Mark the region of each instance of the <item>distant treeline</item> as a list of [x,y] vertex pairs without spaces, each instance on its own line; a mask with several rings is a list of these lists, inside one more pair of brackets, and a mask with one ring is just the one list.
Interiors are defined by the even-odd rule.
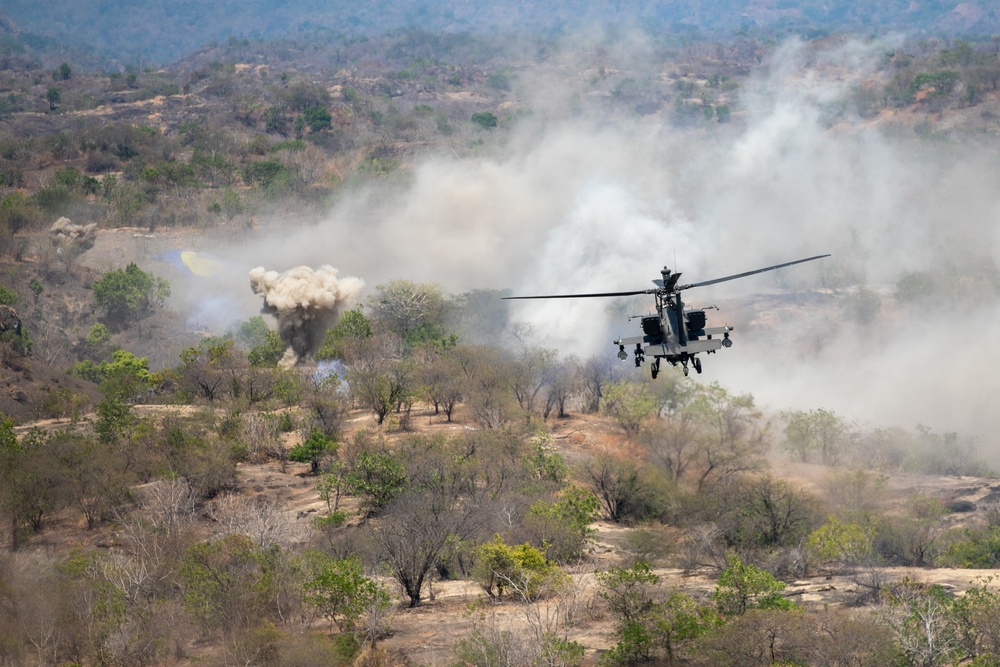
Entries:
[[724,38],[739,33],[775,37],[797,34],[810,38],[836,32],[901,32],[924,35],[991,35],[1000,29],[996,0],[971,5],[940,1],[867,3],[856,0],[834,3],[806,0],[796,2],[756,3],[745,0],[707,0],[703,2],[594,0],[523,3],[508,0],[486,3],[469,3],[450,0],[435,3],[380,0],[362,3],[326,2],[316,0],[220,2],[113,0],[89,3],[58,0],[49,3],[9,0],[3,10],[14,26],[0,20],[0,30],[18,30],[32,42],[50,46],[93,49],[104,57],[127,62],[140,58],[155,65],[172,62],[207,45],[232,39],[345,38],[376,35],[408,28],[455,33],[529,32],[557,37],[594,24],[613,31],[639,27],[651,35],[676,39]]

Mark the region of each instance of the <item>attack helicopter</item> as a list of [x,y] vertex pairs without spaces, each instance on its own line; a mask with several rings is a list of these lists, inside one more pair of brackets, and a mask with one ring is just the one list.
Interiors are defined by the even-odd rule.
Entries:
[[700,353],[713,354],[720,348],[730,348],[733,343],[730,334],[735,328],[731,326],[707,327],[706,309],[686,309],[680,292],[693,288],[717,284],[827,257],[828,253],[696,283],[678,284],[681,274],[664,267],[660,279],[653,280],[654,288],[618,292],[502,297],[508,300],[623,297],[649,293],[655,298],[656,314],[633,316],[628,319],[640,319],[643,336],[616,339],[612,343],[619,346],[618,358],[625,361],[629,355],[626,347],[632,347],[636,367],[641,367],[647,356],[654,357],[650,367],[653,380],[659,375],[661,359],[673,366],[681,365],[685,376],[689,375],[689,363],[699,375],[702,371],[701,361],[696,355]]

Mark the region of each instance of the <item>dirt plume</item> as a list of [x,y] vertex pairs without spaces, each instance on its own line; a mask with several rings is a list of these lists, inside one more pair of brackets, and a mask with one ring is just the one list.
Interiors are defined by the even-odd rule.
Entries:
[[322,341],[327,329],[335,323],[343,311],[352,307],[358,302],[365,283],[357,277],[339,277],[337,268],[324,264],[317,270],[307,266],[299,266],[282,273],[258,267],[250,270],[250,281],[253,291],[265,299],[261,313],[273,315],[277,320],[279,336],[289,346],[281,362],[281,366],[290,367],[306,357],[314,355]]

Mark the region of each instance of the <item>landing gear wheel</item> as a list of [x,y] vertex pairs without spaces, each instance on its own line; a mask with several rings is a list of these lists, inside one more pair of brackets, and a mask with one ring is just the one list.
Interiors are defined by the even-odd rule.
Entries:
[[654,380],[657,378],[660,368],[660,361],[658,357],[651,365],[651,375]]
[[700,359],[696,358],[692,358],[692,363],[697,374],[702,374],[702,367]]
[[683,372],[685,377],[687,377],[689,374],[689,369],[687,365],[684,365],[683,368]]

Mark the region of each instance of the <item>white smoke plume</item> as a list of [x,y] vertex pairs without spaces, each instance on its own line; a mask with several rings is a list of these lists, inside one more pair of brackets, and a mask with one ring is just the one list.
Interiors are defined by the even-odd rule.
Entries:
[[276,318],[281,339],[289,346],[281,362],[282,366],[289,367],[314,354],[322,342],[328,328],[334,324],[344,310],[351,308],[357,303],[364,287],[364,281],[355,277],[339,277],[337,269],[327,264],[315,270],[308,266],[299,266],[282,273],[258,267],[250,270],[250,284],[255,294],[264,298],[264,305],[260,311]]
[[[683,282],[697,282],[822,253],[833,253],[829,259],[684,293],[689,306],[719,306],[709,323],[736,325],[734,348],[706,358],[701,382],[721,381],[731,392],[753,394],[759,404],[779,410],[828,407],[847,418],[912,428],[917,424],[975,434],[1000,429],[1000,415],[989,403],[999,390],[1000,347],[989,343],[1000,320],[1000,304],[995,297],[958,301],[945,297],[903,309],[893,300],[893,285],[909,272],[924,271],[936,276],[978,257],[1000,265],[997,143],[986,135],[933,137],[921,128],[921,111],[894,108],[872,119],[850,113],[852,91],[885,85],[893,71],[880,65],[893,42],[829,42],[819,45],[790,42],[771,56],[771,63],[734,93],[732,123],[672,126],[673,97],[664,97],[660,112],[628,118],[599,105],[612,94],[614,76],[665,81],[678,74],[641,44],[637,60],[624,48],[608,51],[576,44],[583,67],[542,66],[518,73],[515,105],[535,112],[489,151],[458,146],[455,154],[414,156],[399,179],[344,193],[326,217],[305,229],[284,228],[280,219],[264,221],[275,233],[219,253],[248,268],[260,262],[319,265],[334,244],[340,253],[338,267],[377,284],[396,278],[439,284],[454,295],[476,288],[508,288],[521,295],[645,289],[664,265],[684,273]],[[624,317],[649,312],[651,298],[512,302],[510,315],[534,328],[534,344],[581,356],[614,351],[613,338],[637,334],[639,324]],[[864,286],[881,297],[884,309],[865,327],[845,316],[838,303]],[[766,296],[821,288],[828,299],[768,311]],[[1000,116],[1000,103],[994,101],[980,112]]]

